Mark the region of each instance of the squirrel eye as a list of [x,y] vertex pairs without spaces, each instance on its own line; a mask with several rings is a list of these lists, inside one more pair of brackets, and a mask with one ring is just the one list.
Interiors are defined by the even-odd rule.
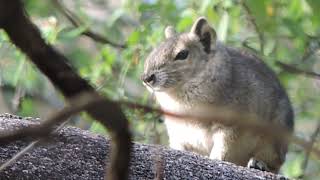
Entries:
[[179,52],[176,56],[174,60],[185,60],[188,56],[189,53],[188,50],[183,50]]

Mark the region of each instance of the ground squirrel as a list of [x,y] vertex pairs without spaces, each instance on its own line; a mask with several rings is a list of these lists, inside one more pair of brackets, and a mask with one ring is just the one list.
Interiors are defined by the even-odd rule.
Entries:
[[[221,111],[221,107],[227,110],[223,113],[241,113],[254,115],[256,122],[270,122],[282,127],[290,132],[293,132],[293,111],[287,95],[273,71],[254,55],[226,46],[217,41],[215,30],[211,28],[204,17],[200,17],[196,21],[189,32],[178,34],[171,25],[165,29],[166,40],[152,51],[146,59],[142,79],[146,87],[153,92],[162,109],[166,111],[177,113],[193,113],[197,108],[206,106],[214,112]],[[273,172],[277,172],[284,161],[288,146],[287,142],[276,139],[271,140],[248,130],[244,131],[236,126],[226,126],[215,121],[203,121],[197,118],[180,120],[171,116],[165,116],[165,122],[169,137],[170,146],[175,149],[192,151],[212,158],[232,162],[236,164]]]

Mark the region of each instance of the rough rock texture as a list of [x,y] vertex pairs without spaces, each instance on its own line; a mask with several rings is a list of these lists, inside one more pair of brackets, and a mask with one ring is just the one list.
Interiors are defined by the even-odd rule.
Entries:
[[[47,143],[37,147],[25,155],[14,164],[2,172],[0,172],[0,179],[30,179],[34,180],[41,179],[78,179],[103,179],[104,175],[106,158],[109,152],[110,144],[108,140],[101,136],[73,127],[68,127],[63,129],[53,137],[53,141]],[[130,179],[177,179],[190,179],[194,180],[207,179],[268,179],[287,179],[282,176],[260,171],[237,166],[230,163],[210,159],[190,153],[173,150],[160,146],[146,145],[134,143],[134,150],[132,155],[130,171]],[[6,114],[0,116],[0,131],[26,127],[32,123],[36,123],[34,119],[28,117],[28,119]],[[30,140],[24,139],[24,140],[13,142],[7,145],[1,145],[0,150],[0,158],[1,162],[6,161],[30,142]]]

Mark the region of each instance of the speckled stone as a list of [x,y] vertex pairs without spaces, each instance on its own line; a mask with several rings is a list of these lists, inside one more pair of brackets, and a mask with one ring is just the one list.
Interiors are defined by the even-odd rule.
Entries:
[[[66,127],[53,136],[53,140],[45,144],[38,146],[25,155],[19,160],[0,173],[0,179],[35,180],[43,179],[48,180],[53,180],[70,179],[74,180],[89,179],[95,180],[104,179],[105,163],[108,159],[110,145],[109,140],[101,136],[73,127]],[[238,179],[251,179],[255,180],[268,179],[287,179],[282,176],[243,167],[237,166],[231,163],[216,160],[212,160],[192,153],[173,150],[161,146],[147,145],[134,143],[130,169],[130,179],[136,180],[161,179],[173,180],[178,179],[194,180],[217,179],[231,180]],[[4,130],[10,130],[27,127],[40,121],[31,117],[27,119],[17,116],[8,114],[4,114],[0,116],[0,132]],[[0,161],[4,162],[9,159],[16,153],[28,144],[31,140],[23,139],[0,147]]]

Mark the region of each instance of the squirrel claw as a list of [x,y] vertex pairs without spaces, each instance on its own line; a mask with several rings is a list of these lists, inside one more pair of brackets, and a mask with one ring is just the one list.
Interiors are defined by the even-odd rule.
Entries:
[[254,158],[251,158],[248,163],[247,166],[248,168],[252,168],[257,169],[263,171],[269,171],[269,169],[267,165],[262,161],[258,160]]

